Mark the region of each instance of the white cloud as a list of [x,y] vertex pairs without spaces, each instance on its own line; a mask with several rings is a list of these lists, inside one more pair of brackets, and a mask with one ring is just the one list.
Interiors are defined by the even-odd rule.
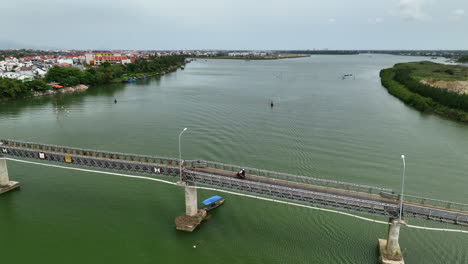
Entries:
[[463,17],[465,14],[465,10],[463,9],[457,9],[453,11],[453,15],[457,18]]
[[368,23],[371,24],[379,24],[384,22],[384,19],[380,17],[376,17],[378,18],[368,18]]
[[426,21],[431,19],[431,16],[425,13],[424,10],[424,6],[428,4],[428,0],[399,0],[399,2],[397,6],[398,8],[398,13],[403,19],[412,21]]
[[337,21],[333,18],[329,18],[331,19],[328,19],[328,23],[330,23],[331,24],[336,22]]

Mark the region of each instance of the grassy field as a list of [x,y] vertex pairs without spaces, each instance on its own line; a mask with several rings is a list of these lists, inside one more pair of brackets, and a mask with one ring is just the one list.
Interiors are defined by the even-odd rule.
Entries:
[[468,67],[464,66],[454,65],[447,65],[435,63],[428,61],[424,61],[420,62],[415,62],[395,64],[394,68],[399,69],[407,69],[411,70],[411,77],[412,77],[418,80],[441,81],[464,81],[468,80]]

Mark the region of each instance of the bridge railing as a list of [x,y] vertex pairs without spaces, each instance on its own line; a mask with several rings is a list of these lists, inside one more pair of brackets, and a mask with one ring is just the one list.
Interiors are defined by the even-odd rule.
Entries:
[[[243,168],[249,174],[271,178],[297,182],[351,191],[360,192],[379,195],[382,192],[394,193],[391,189],[373,186],[357,184],[325,179],[283,173],[266,170],[216,162],[200,160],[186,160],[184,166],[193,167],[206,167],[228,171],[236,172]],[[7,146],[30,149],[41,151],[54,152],[72,155],[76,155],[88,157],[101,158],[126,161],[160,164],[170,166],[179,166],[179,160],[175,158],[170,158],[153,156],[130,154],[115,152],[102,151],[54,145],[12,140],[7,140],[1,139],[0,143]]]
[[465,204],[447,201],[428,198],[410,195],[405,195],[404,197],[404,201],[427,206],[432,206],[440,208],[451,209],[449,210],[468,212],[468,204]]
[[397,204],[385,203],[342,196],[299,189],[277,185],[250,181],[233,178],[228,178],[221,176],[203,172],[186,170],[184,174],[184,180],[199,184],[214,186],[219,188],[231,190],[263,196],[271,197],[303,203],[319,205],[331,208],[336,208],[377,215],[384,215],[396,217],[398,213],[398,208]]
[[277,172],[248,167],[244,167],[237,165],[227,164],[219,162],[215,162],[202,160],[187,160],[185,162],[186,166],[195,167],[205,167],[222,170],[234,172],[238,172],[240,169],[244,169],[247,174],[266,177],[271,178],[304,183],[332,188],[366,193],[378,195],[382,192],[386,192],[393,193],[392,189],[373,186],[357,184],[325,179],[316,178],[307,176],[302,176],[286,173]]
[[63,153],[72,155],[89,156],[87,157],[103,158],[119,160],[141,162],[162,164],[172,166],[179,166],[179,160],[174,158],[169,158],[163,157],[142,155],[130,154],[115,152],[102,151],[70,147],[60,146],[48,144],[43,144],[28,142],[12,140],[7,140],[1,139],[0,143],[4,145],[14,147],[18,147],[43,151]]

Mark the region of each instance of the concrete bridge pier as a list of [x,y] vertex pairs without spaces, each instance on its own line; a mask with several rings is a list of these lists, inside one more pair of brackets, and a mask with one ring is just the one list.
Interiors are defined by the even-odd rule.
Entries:
[[207,214],[205,210],[199,210],[197,203],[197,190],[195,184],[183,181],[178,181],[177,185],[184,187],[185,195],[185,215],[179,216],[175,218],[176,229],[183,231],[191,232],[206,218]]
[[378,239],[379,245],[379,250],[380,254],[379,261],[382,264],[404,264],[404,260],[399,244],[399,239],[400,227],[406,223],[402,220],[401,221],[398,219],[390,218],[388,228],[387,239]]
[[195,188],[195,184],[191,183],[185,183],[185,195],[186,215],[189,216],[194,216],[198,213],[197,196],[197,189]]
[[9,179],[7,166],[5,157],[3,157],[0,153],[0,194],[4,193],[19,187],[19,183],[18,182],[10,181]]

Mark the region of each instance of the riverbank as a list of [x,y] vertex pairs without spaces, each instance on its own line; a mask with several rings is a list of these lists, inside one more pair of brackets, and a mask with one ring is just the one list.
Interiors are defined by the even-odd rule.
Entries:
[[79,85],[78,85],[70,87],[65,87],[58,89],[54,88],[49,90],[41,91],[34,91],[32,95],[34,97],[50,95],[60,94],[77,92],[82,91],[86,91],[89,87],[89,86],[81,84]]
[[145,79],[145,78],[162,76],[171,72],[173,72],[180,68],[180,69],[184,69],[186,63],[185,63],[177,65],[169,66],[166,71],[155,72],[151,73],[142,73],[128,74],[112,80],[111,83],[121,83],[132,82],[141,79]]
[[71,92],[84,89],[78,89],[72,88],[80,85],[89,86],[126,82],[133,82],[138,79],[161,75],[177,70],[179,68],[183,68],[186,62],[186,57],[178,55],[176,56],[152,57],[141,59],[137,59],[134,63],[122,64],[112,64],[105,62],[98,66],[92,66],[88,67],[84,70],[74,67],[61,67],[55,66],[49,69],[45,77],[27,82],[14,79],[0,78],[0,100],[8,100],[59,93],[60,92],[46,83],[52,83],[60,86],[67,87],[62,91]]
[[90,86],[82,84],[81,84],[73,86],[58,88],[53,88],[45,90],[35,90],[29,91],[31,92],[26,95],[22,95],[21,97],[14,98],[4,97],[0,97],[0,101],[8,101],[21,98],[28,98],[45,96],[49,96],[58,94],[62,94],[80,92],[88,90]]
[[308,57],[311,55],[299,54],[277,54],[277,55],[257,56],[223,56],[207,57],[207,59],[224,59],[243,60],[276,60],[280,59],[301,58]]
[[468,68],[461,66],[445,65],[428,62],[414,62],[398,64],[391,68],[381,70],[380,75],[382,84],[388,91],[388,92],[401,100],[406,104],[411,106],[422,112],[428,112],[443,116],[453,120],[468,123],[468,96],[466,93],[468,86],[466,79],[468,79]]

